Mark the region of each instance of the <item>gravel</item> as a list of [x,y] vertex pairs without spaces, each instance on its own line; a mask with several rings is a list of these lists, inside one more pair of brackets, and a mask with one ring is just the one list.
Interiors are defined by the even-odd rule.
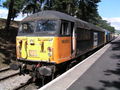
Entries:
[[1,82],[0,83],[0,90],[14,90],[14,89],[22,84],[27,82],[31,77],[28,75],[24,75],[26,76],[20,75],[22,76],[17,75],[17,76],[7,79]]
[[4,77],[6,77],[19,72],[20,71],[11,70],[7,70],[9,71],[1,72],[0,75],[0,79]]

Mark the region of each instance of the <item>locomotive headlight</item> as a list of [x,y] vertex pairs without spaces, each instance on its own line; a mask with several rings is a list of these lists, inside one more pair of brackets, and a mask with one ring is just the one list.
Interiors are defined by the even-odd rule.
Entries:
[[52,52],[52,48],[50,47],[47,48],[49,52]]
[[34,45],[34,40],[31,39],[30,41],[30,45]]
[[48,52],[48,56],[52,56],[52,48],[50,47],[47,48]]

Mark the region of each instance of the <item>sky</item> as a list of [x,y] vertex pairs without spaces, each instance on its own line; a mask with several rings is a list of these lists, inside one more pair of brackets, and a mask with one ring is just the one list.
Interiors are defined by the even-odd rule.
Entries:
[[[101,19],[107,20],[110,24],[111,22],[111,26],[115,27],[115,29],[120,30],[120,9],[119,11],[120,7],[120,0],[101,0],[100,4],[99,2],[98,5],[98,9],[99,15],[103,18]],[[5,8],[0,7],[0,18],[7,18],[8,10]],[[18,14],[20,15],[16,18],[15,19],[15,20],[19,20],[19,21],[23,19],[23,18],[27,16],[22,17],[24,16],[22,14]],[[0,1],[4,1],[6,0],[2,0]]]
[[103,18],[101,19],[107,20],[110,24],[111,22],[111,26],[114,26],[116,30],[120,30],[120,0],[101,0],[101,1],[98,5],[98,9],[99,15]]
[[[8,13],[8,9],[6,8],[0,7],[0,18],[7,18]],[[20,21],[27,16],[25,14],[24,16],[21,12],[16,19],[15,17],[15,20]],[[7,0],[1,0],[3,2]],[[0,3],[1,6],[3,4],[1,3]]]

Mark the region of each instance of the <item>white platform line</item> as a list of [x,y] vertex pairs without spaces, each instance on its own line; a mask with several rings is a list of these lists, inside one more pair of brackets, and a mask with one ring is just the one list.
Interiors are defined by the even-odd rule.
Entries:
[[63,74],[52,81],[39,89],[40,90],[66,90],[69,86],[70,88],[70,85],[74,83],[79,77],[85,73],[85,71],[87,71],[94,62],[95,64],[95,60],[96,62],[100,56],[112,45],[110,44],[108,44],[102,48],[87,58],[83,61],[72,68],[66,72],[64,73]]

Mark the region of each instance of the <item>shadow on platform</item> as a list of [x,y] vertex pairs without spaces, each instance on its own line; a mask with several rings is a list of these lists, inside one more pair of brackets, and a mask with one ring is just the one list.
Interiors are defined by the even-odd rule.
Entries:
[[117,66],[112,68],[114,69],[110,69],[103,71],[103,72],[105,76],[114,75],[112,76],[117,76],[118,80],[99,80],[100,84],[101,82],[103,86],[101,88],[97,88],[91,87],[90,86],[86,87],[86,90],[107,90],[105,89],[109,90],[109,88],[112,88],[110,90],[112,90],[113,87],[113,90],[120,90],[120,40],[113,42],[111,42],[112,46],[111,51],[115,53],[110,56],[113,60],[117,60],[116,63],[117,61],[116,65]]

